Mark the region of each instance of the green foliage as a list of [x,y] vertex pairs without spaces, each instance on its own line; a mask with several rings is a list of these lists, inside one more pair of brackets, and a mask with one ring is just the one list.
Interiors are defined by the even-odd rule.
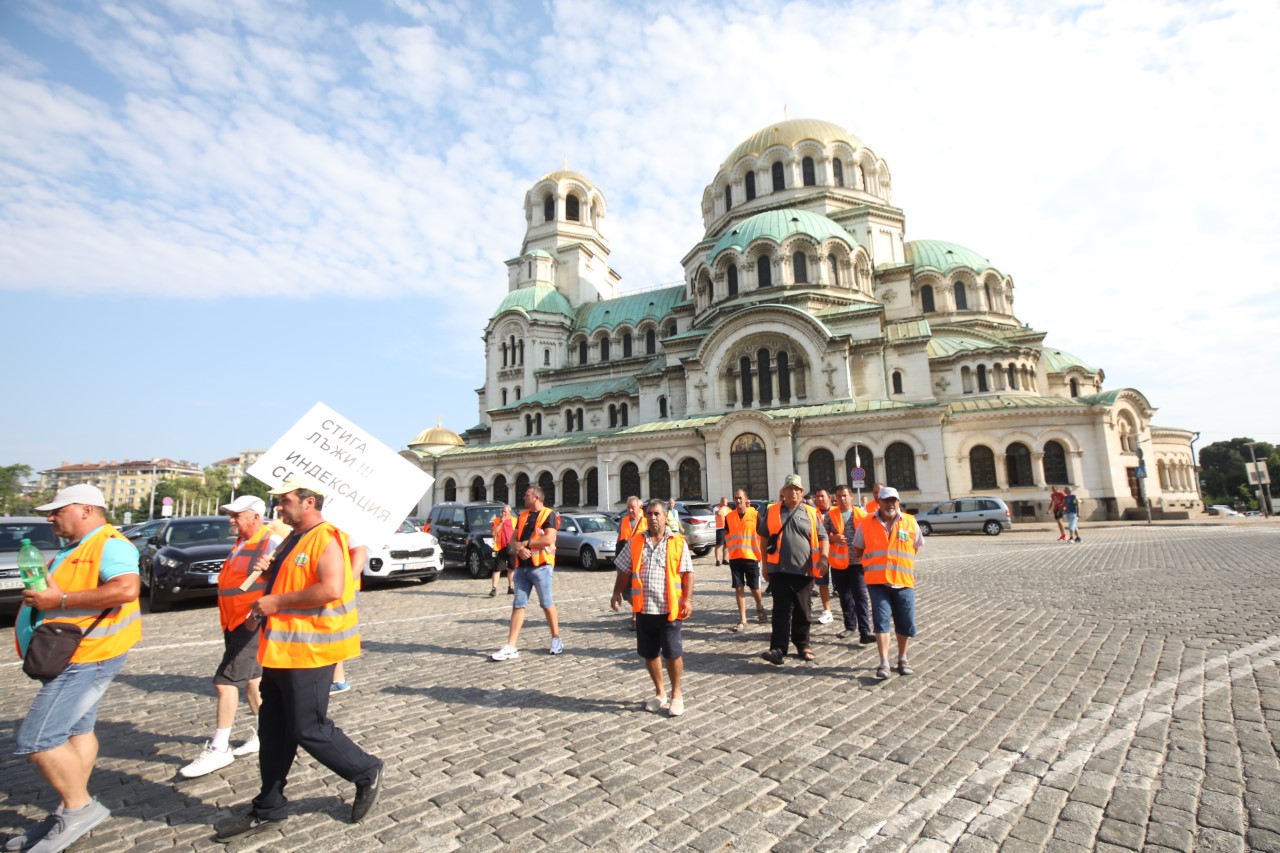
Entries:
[[[1200,475],[1203,485],[1202,494],[1206,504],[1234,505],[1237,499],[1243,501],[1249,508],[1258,509],[1254,487],[1249,484],[1246,472],[1246,466],[1252,467],[1252,459],[1248,445],[1252,439],[1242,437],[1210,444],[1201,449],[1199,457]],[[1280,448],[1265,442],[1257,442],[1254,447],[1258,462],[1267,468],[1273,484],[1280,484]]]
[[21,499],[22,486],[26,478],[32,473],[32,469],[29,465],[21,464],[16,464],[0,468],[0,514],[7,513],[13,515],[20,514],[14,511]]

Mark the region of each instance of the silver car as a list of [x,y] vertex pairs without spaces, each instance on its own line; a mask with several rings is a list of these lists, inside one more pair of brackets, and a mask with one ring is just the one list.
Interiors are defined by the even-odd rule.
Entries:
[[558,564],[564,561],[577,561],[587,570],[612,568],[619,530],[618,525],[613,519],[602,513],[561,513],[560,517],[561,523],[556,536],[556,559]]
[[1012,527],[1010,510],[1000,498],[980,496],[942,502],[915,516],[922,534],[957,532],[981,532],[994,536]]
[[715,546],[716,531],[714,510],[709,503],[701,502],[675,501],[675,505],[681,520],[683,534],[695,556],[703,556]]
[[22,539],[27,538],[40,549],[47,562],[62,547],[63,541],[54,534],[52,525],[46,517],[0,517],[0,611],[16,610],[22,603],[23,586],[17,566],[17,559]]

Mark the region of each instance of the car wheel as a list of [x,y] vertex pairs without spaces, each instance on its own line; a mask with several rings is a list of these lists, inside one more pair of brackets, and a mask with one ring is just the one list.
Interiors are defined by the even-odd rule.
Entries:
[[700,548],[693,548],[692,550],[695,557],[701,557],[707,554],[712,550],[712,546],[707,546]]
[[928,522],[922,521],[917,524],[922,535],[927,536],[932,533],[932,525]]
[[149,609],[151,613],[156,613],[169,611],[172,605],[171,600],[160,589],[153,579],[149,590]]
[[589,546],[584,546],[580,553],[580,562],[584,570],[592,571],[596,568],[598,562],[596,552]]
[[484,562],[478,549],[472,548],[467,551],[466,558],[466,565],[471,578],[476,579],[480,579],[484,574]]
[[1003,526],[997,521],[992,520],[986,522],[983,528],[983,532],[992,536],[998,535],[1002,532]]

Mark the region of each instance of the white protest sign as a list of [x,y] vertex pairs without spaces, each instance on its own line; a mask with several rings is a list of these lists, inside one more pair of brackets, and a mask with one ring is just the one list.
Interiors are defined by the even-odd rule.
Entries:
[[432,486],[433,478],[352,422],[323,403],[317,403],[248,469],[247,473],[276,488],[290,475],[301,475],[314,479],[325,491],[323,516],[362,543],[373,546],[382,544],[414,509],[420,499]]

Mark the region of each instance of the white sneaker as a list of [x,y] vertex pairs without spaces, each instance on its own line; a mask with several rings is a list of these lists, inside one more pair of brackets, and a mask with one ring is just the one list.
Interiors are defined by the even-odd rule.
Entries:
[[823,610],[818,621],[821,624],[830,624],[833,620],[833,613],[829,610]]
[[560,637],[554,637],[551,642],[549,652],[552,655],[558,655],[564,653],[564,647]]
[[239,757],[260,752],[260,742],[257,734],[255,731],[251,737],[242,744],[232,750],[232,756]]
[[188,778],[196,778],[206,775],[230,765],[235,760],[230,748],[222,750],[215,749],[210,742],[207,742],[203,751],[197,759],[179,771],[182,776]]
[[496,652],[491,655],[491,660],[496,661],[502,661],[513,660],[518,658],[519,653],[517,649],[509,645],[505,645]]

